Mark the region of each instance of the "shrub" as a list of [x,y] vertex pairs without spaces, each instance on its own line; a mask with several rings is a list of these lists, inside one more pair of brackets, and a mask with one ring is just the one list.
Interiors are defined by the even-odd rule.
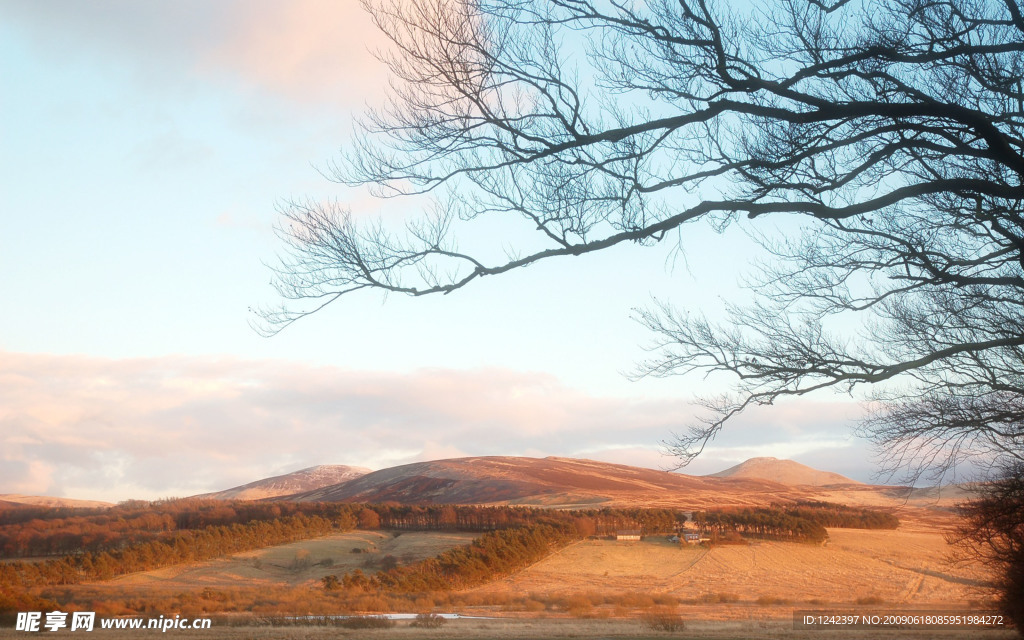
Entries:
[[393,611],[390,600],[381,595],[365,595],[350,600],[355,611],[374,612],[386,612]]
[[655,631],[672,632],[677,632],[685,629],[685,623],[681,616],[671,613],[663,612],[645,614],[641,619],[644,627]]
[[885,600],[878,596],[869,596],[867,597],[861,597],[856,600],[856,604],[861,605],[876,605],[885,604]]
[[417,615],[411,624],[412,627],[423,628],[438,628],[446,624],[447,620],[442,616],[430,613],[422,613]]
[[728,545],[747,545],[748,543],[738,531],[732,530],[722,532],[714,531],[710,532],[710,539],[706,544],[710,547]]
[[412,606],[414,611],[421,612],[428,612],[434,608],[435,604],[433,598],[425,594],[414,599]]
[[482,596],[482,601],[484,605],[491,606],[506,606],[515,601],[515,597],[511,594],[505,593],[487,593]]
[[330,591],[339,590],[341,586],[339,579],[336,575],[327,575],[322,578],[321,581],[324,589]]
[[338,625],[348,629],[387,629],[395,627],[397,623],[393,620],[382,616],[357,616],[343,619]]
[[731,603],[739,601],[739,597],[737,594],[725,592],[718,593],[708,593],[700,596],[700,601],[706,603]]
[[757,598],[756,603],[762,606],[789,604],[790,600],[775,596],[763,595]]
[[618,597],[618,603],[625,607],[633,607],[643,609],[648,609],[656,605],[653,598],[650,594],[635,592],[627,592]]
[[575,594],[565,599],[563,605],[569,614],[578,617],[582,616],[590,612],[593,608],[593,604],[589,598],[583,594]]

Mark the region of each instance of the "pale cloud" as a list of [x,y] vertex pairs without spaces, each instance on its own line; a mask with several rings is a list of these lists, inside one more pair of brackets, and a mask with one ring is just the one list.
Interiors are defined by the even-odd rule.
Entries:
[[329,0],[223,0],[213,3],[197,0],[152,3],[129,0],[47,0],[5,0],[0,3],[0,16],[28,26],[40,47],[49,57],[72,59],[90,50],[114,57],[121,63],[134,65],[139,81],[156,85],[179,84],[187,87],[188,78],[204,78],[216,81],[234,80],[289,100],[357,107],[380,96],[386,83],[381,81],[384,68],[372,52],[386,47],[386,40],[358,2]]
[[[379,468],[423,460],[475,455],[577,456],[657,468],[669,467],[673,461],[658,454],[658,442],[688,421],[693,412],[684,399],[596,397],[565,386],[550,375],[494,369],[460,370],[433,369],[402,373],[359,371],[281,362],[205,357],[114,359],[0,352],[0,443],[4,462],[0,477],[0,491],[112,500],[189,495],[227,487],[317,464],[347,464]],[[836,414],[834,406],[807,409],[801,417],[797,406],[785,410],[786,431],[759,422],[763,415],[751,415],[731,426],[709,451],[710,469],[687,469],[688,474],[718,471],[739,461],[732,457],[783,454],[810,456],[814,448],[827,452],[843,444],[834,425],[819,417]]]
[[488,369],[465,371],[425,370],[408,373],[363,372],[286,363],[210,358],[165,357],[116,360],[90,357],[0,353],[0,440],[5,462],[0,478],[0,492],[41,493],[100,499],[186,495],[222,488],[311,465],[334,463],[381,467],[421,460],[468,455],[572,455],[582,444],[614,446],[624,433],[634,440],[654,442],[653,434],[667,430],[688,409],[682,401],[654,401],[641,404],[596,398],[565,387],[549,376]]
[[699,474],[714,473],[754,457],[766,456],[793,460],[823,470],[836,472],[862,482],[870,482],[877,479],[870,443],[853,434],[853,427],[862,415],[861,404],[851,401],[817,401],[801,399],[764,407],[755,407],[736,417],[727,425],[721,434],[708,444],[703,453],[686,471]]
[[[667,456],[656,447],[641,444],[639,445],[622,445],[603,448],[578,450],[574,452],[574,456],[594,460],[618,464],[623,464],[645,468],[668,470],[674,467],[675,459]],[[685,468],[684,473],[695,474],[693,470]]]
[[215,68],[230,70],[261,86],[296,100],[313,100],[340,104],[361,105],[367,100],[379,96],[387,83],[383,80],[385,68],[374,56],[373,52],[386,46],[386,40],[357,1],[302,0],[285,2],[244,3],[235,16],[236,20],[224,39],[201,56],[202,64]]

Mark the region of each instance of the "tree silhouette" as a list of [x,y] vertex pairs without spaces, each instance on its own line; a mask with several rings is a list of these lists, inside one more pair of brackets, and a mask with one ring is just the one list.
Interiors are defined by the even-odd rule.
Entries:
[[1003,613],[1012,620],[1018,630],[1024,633],[1024,464],[1015,464],[1001,470],[996,478],[976,488],[979,495],[959,508],[963,520],[950,540],[969,560],[982,559],[993,571],[997,577],[998,603]]
[[[642,375],[714,374],[730,380],[732,392],[703,400],[708,412],[667,444],[685,465],[730,419],[749,407],[822,390],[864,394],[870,413],[861,427],[887,457],[887,469],[940,480],[966,460],[1005,468],[1024,459],[1024,21],[1020,0],[766,0],[749,8],[709,0],[364,0],[391,41],[392,101],[366,116],[353,147],[333,168],[333,178],[388,197],[431,193],[434,205],[398,231],[382,223],[357,223],[339,203],[293,202],[284,207],[280,232],[286,247],[274,281],[286,304],[262,312],[262,329],[270,334],[356,290],[371,289],[414,295],[448,293],[477,280],[555,258],[600,252],[622,244],[686,243],[693,222],[748,228],[769,255],[750,284],[754,302],[729,306],[724,321],[657,303],[638,317],[659,339],[656,354],[639,368]],[[520,225],[512,249],[482,247],[474,230],[493,218]]]

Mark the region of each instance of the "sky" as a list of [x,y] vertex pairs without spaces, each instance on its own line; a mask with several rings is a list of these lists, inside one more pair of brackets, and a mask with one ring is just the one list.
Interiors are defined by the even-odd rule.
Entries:
[[[632,380],[629,375],[652,338],[632,317],[656,298],[690,309],[712,308],[736,293],[749,244],[696,227],[682,249],[623,247],[599,255],[548,263],[475,284],[449,296],[412,299],[368,293],[350,297],[268,339],[250,328],[251,307],[277,304],[269,269],[281,247],[273,231],[279,205],[290,199],[338,199],[360,219],[404,215],[416,202],[381,201],[324,179],[322,172],[347,144],[355,117],[383,100],[387,69],[372,55],[386,43],[357,2],[249,0],[142,2],[130,0],[0,0],[0,426],[0,492],[114,501],[193,495],[319,464],[350,464],[374,468],[465,455],[575,456],[655,468],[673,467],[659,445],[693,420],[703,381],[686,378]],[[685,473],[712,473],[754,456],[789,458],[863,481],[879,480],[869,446],[850,432],[861,408],[848,398],[823,396],[766,407],[739,417]]]

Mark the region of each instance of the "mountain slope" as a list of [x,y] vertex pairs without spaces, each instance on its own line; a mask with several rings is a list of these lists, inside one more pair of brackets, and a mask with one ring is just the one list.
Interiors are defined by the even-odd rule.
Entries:
[[517,504],[556,507],[622,505],[643,506],[689,506],[700,508],[715,505],[753,505],[803,497],[787,486],[758,479],[736,478],[708,478],[588,460],[562,458],[490,457],[471,457],[409,464],[370,473],[354,480],[290,496],[284,499],[303,501],[394,502],[405,504]]
[[749,459],[737,465],[723,471],[705,476],[711,478],[738,478],[767,480],[790,486],[807,485],[815,487],[842,484],[862,484],[836,473],[818,470],[791,460],[782,460],[772,457],[758,457]]
[[0,494],[0,501],[13,504],[52,508],[60,507],[67,508],[104,508],[113,506],[113,503],[91,500],[84,500],[46,496],[32,496],[20,494]]
[[271,498],[315,490],[323,487],[336,485],[362,476],[372,471],[366,468],[343,465],[320,465],[278,476],[270,477],[218,492],[203,494],[196,497],[225,500],[237,499],[244,500],[254,500]]

